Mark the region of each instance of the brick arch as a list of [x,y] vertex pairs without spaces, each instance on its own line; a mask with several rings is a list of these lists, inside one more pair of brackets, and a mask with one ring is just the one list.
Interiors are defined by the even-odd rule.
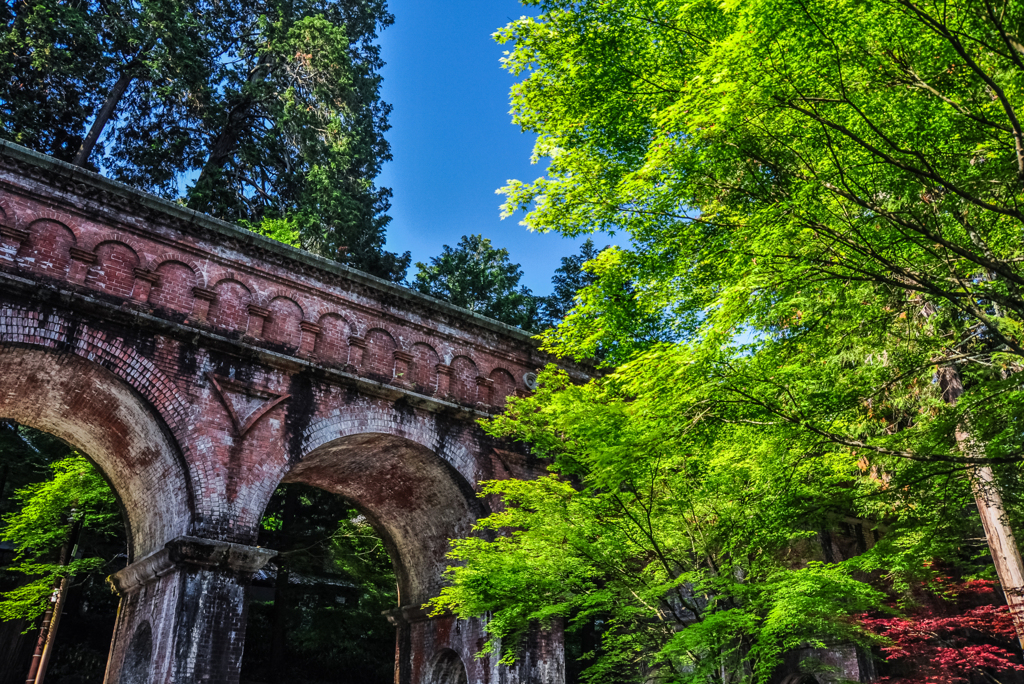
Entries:
[[290,296],[278,294],[270,299],[265,307],[271,312],[263,327],[261,337],[269,342],[283,345],[290,349],[298,349],[301,336],[301,323],[304,319],[304,313],[302,307]]
[[69,214],[49,209],[43,209],[24,217],[24,220],[30,224],[40,220],[48,220],[57,222],[64,225],[74,232],[76,238],[80,236],[82,232],[77,218]]
[[193,273],[196,280],[196,286],[206,288],[207,282],[206,269],[195,260],[184,254],[170,252],[164,253],[150,260],[146,267],[149,270],[155,272],[163,265],[168,262],[176,262],[187,266]]
[[132,236],[121,232],[111,232],[97,235],[84,235],[77,246],[88,251],[93,251],[103,243],[112,242],[122,243],[127,247],[132,250],[139,259],[139,266],[142,268],[149,268],[150,264],[148,259],[145,254],[145,249],[143,245]]
[[135,285],[135,269],[141,262],[139,251],[123,241],[112,239],[100,241],[91,251],[96,257],[96,261],[89,266],[85,278],[86,286],[103,291],[116,296],[126,298],[130,297]]
[[359,405],[333,410],[325,417],[311,423],[303,433],[302,453],[308,453],[337,438],[361,434],[369,431],[367,426],[373,425],[373,431],[396,436],[413,441],[436,453],[454,468],[469,482],[475,482],[478,475],[474,456],[461,442],[449,438],[449,428],[439,429],[435,415],[416,414],[411,417],[389,405],[385,407],[378,405]]
[[22,309],[0,310],[0,341],[0,371],[6,379],[0,391],[0,415],[54,434],[87,454],[99,466],[121,498],[127,516],[133,554],[137,558],[147,555],[178,535],[188,534],[195,522],[193,481],[202,482],[202,474],[192,466],[182,440],[192,419],[192,409],[184,397],[162,372],[123,341],[56,315]]
[[461,403],[475,403],[477,399],[477,388],[476,379],[480,374],[476,363],[466,355],[456,355],[449,365],[451,369],[450,394]]
[[492,382],[490,403],[494,406],[501,407],[505,405],[507,397],[514,394],[516,387],[516,383],[514,377],[511,372],[504,368],[499,367],[492,370],[488,377]]
[[188,263],[172,255],[165,259],[160,260],[152,270],[153,275],[158,279],[149,292],[148,302],[153,308],[175,312],[186,317],[191,314],[195,304],[194,289],[204,282],[196,269]]
[[0,220],[2,220],[8,225],[19,229],[21,218],[20,212],[16,211],[12,203],[5,199],[0,198]]
[[450,648],[442,648],[430,660],[426,682],[430,684],[465,684],[468,680],[467,669],[463,658],[454,650]]
[[77,245],[77,235],[66,223],[46,216],[36,218],[27,226],[28,239],[21,243],[16,258],[19,267],[52,278],[64,279],[67,275],[71,261],[70,250]]
[[363,337],[366,347],[363,358],[361,373],[366,376],[382,382],[389,382],[393,379],[395,363],[394,352],[400,349],[394,334],[381,327],[374,327],[369,329]]
[[278,296],[278,291],[275,289],[260,289],[259,281],[252,281],[253,285],[250,289],[253,299],[253,304],[262,307],[266,307],[274,297]]
[[348,358],[348,339],[355,334],[355,327],[350,320],[340,313],[330,310],[319,312],[315,322],[320,328],[314,347],[314,353],[321,362],[333,365],[344,365]]
[[244,332],[248,325],[249,314],[247,308],[253,301],[252,289],[242,281],[236,278],[232,274],[223,278],[212,286],[216,296],[210,306],[208,317],[208,322],[215,327],[236,331]]
[[422,341],[416,341],[411,348],[412,360],[410,364],[409,374],[415,390],[425,394],[434,394],[437,389],[437,367],[441,360],[440,356],[430,344]]
[[[302,458],[282,472],[284,482],[302,482],[340,494],[356,503],[386,541],[399,577],[401,605],[420,604],[440,590],[441,574],[447,563],[444,555],[450,537],[468,535],[475,520],[485,512],[472,484],[480,477],[473,455],[459,442],[439,429],[434,417],[412,416],[389,407],[365,405],[336,410],[328,417],[313,424],[304,432]],[[261,513],[278,482],[268,482],[259,501],[252,500],[246,508]]]

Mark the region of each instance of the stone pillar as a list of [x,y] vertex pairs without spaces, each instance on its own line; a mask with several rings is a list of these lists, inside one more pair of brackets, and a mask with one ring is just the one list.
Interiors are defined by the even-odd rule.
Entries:
[[520,681],[526,684],[565,684],[565,674],[564,629],[562,623],[560,621],[549,630],[533,629],[527,637],[523,652],[515,667]]
[[14,265],[16,261],[16,257],[22,243],[28,241],[30,236],[28,231],[15,227],[11,224],[6,225],[0,224],[0,263],[7,265]]
[[159,282],[159,276],[155,273],[146,269],[136,267],[133,272],[135,278],[135,282],[132,293],[132,299],[141,302],[148,302],[148,300],[152,287]]
[[436,395],[444,399],[450,395],[450,383],[452,371],[451,366],[444,364],[437,364],[436,368],[437,374],[437,386]]
[[68,279],[71,283],[78,284],[83,284],[89,271],[89,267],[97,261],[98,257],[94,252],[76,247],[70,247],[70,253],[71,263],[69,268]]
[[403,387],[412,387],[413,384],[411,374],[412,363],[414,359],[413,355],[405,351],[397,350],[393,353],[395,362],[394,377],[393,383]]
[[213,290],[197,286],[193,288],[192,292],[195,299],[195,303],[192,316],[196,321],[206,323],[209,312],[210,305],[216,300],[216,292]]
[[125,684],[137,682],[152,684],[182,684],[196,682],[207,684],[236,684],[239,680],[246,617],[245,586],[255,572],[277,553],[267,549],[192,537],[179,537],[168,543],[164,548],[110,576],[108,581],[121,598],[104,684]]
[[364,354],[367,344],[363,338],[353,336],[349,338],[349,352],[348,361],[346,365],[346,370],[351,373],[357,374],[362,366]]
[[263,332],[263,328],[266,320],[270,315],[270,310],[250,303],[247,308],[249,316],[249,321],[245,335],[254,338],[260,338]]

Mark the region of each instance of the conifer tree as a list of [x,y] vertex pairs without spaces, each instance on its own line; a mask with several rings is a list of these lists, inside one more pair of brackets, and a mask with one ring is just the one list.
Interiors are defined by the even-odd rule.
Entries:
[[518,284],[523,274],[519,265],[511,263],[507,249],[493,247],[490,240],[480,235],[462,236],[455,249],[445,244],[441,255],[431,258],[430,263],[417,262],[418,271],[412,284],[417,290],[477,313],[526,330],[534,330],[537,324],[538,302],[528,287]]

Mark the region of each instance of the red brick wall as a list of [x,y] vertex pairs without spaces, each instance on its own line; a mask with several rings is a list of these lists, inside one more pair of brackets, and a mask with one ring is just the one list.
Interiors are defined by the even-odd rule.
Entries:
[[375,328],[368,331],[365,336],[366,348],[364,353],[363,366],[365,374],[369,377],[384,382],[390,382],[393,377],[394,369],[394,353],[397,348],[397,344],[391,334],[381,328]]
[[451,363],[451,393],[458,402],[469,404],[475,403],[477,396],[477,386],[476,379],[479,375],[477,365],[469,358],[465,356],[456,356]]
[[194,305],[193,289],[198,283],[198,277],[191,267],[179,261],[168,260],[160,264],[155,270],[158,281],[152,288],[148,301],[154,309],[180,313],[187,316],[191,313]]
[[315,355],[320,362],[333,366],[342,366],[348,361],[348,339],[352,334],[352,327],[340,314],[329,313],[319,317],[318,324],[321,329],[314,345]]
[[273,299],[267,307],[270,311],[270,315],[264,325],[262,337],[269,342],[276,343],[290,349],[298,349],[301,333],[299,325],[303,318],[303,313],[298,304],[286,297],[278,296]]
[[249,315],[246,308],[252,298],[249,289],[241,283],[227,277],[214,285],[213,290],[217,296],[209,308],[209,323],[215,328],[222,331],[245,331],[248,324]]
[[413,345],[412,350],[413,359],[411,363],[410,372],[411,379],[417,391],[428,395],[436,393],[437,383],[437,366],[441,361],[439,355],[430,345],[420,342]]
[[[72,230],[58,221],[43,218],[34,221],[28,226],[29,238],[22,245],[18,252],[18,265],[23,269],[52,278],[65,278],[70,262],[70,248],[75,246],[76,240]],[[44,214],[45,210],[38,213]]]
[[86,283],[88,287],[97,289],[122,298],[130,298],[134,287],[135,280],[134,269],[139,266],[139,258],[129,246],[116,241],[108,241],[100,244],[93,250],[97,258],[87,272]]
[[[225,250],[121,212],[117,217],[80,211],[73,202],[40,202],[18,194],[18,177],[0,172],[0,202],[5,203],[4,220],[27,232],[25,241],[10,243],[18,258],[7,266],[15,272],[36,273],[51,278],[69,280],[70,249],[77,246],[92,256],[80,281],[67,284],[129,300],[136,298],[155,314],[206,326],[224,335],[240,330],[277,348],[300,350],[303,322],[319,325],[319,332],[311,332],[307,349],[328,364],[344,364],[348,359],[348,337],[363,338],[368,346],[356,372],[384,383],[393,381],[396,350],[413,356],[407,379],[428,394],[437,391],[436,364],[446,358],[455,359],[449,394],[470,406],[477,402],[476,376],[490,377],[498,368],[506,372],[498,386],[504,393],[525,389],[517,379],[544,361],[526,339],[503,339],[490,330],[479,330],[471,313],[463,323],[444,311],[436,321],[423,303],[396,309],[393,296],[380,296],[362,285],[326,285],[313,274],[296,276],[279,257],[266,263],[238,251]],[[205,316],[197,318],[195,287],[210,289],[213,300],[203,304]],[[248,306],[271,310],[266,320],[253,324]],[[502,403],[496,390],[491,397],[495,406]]]

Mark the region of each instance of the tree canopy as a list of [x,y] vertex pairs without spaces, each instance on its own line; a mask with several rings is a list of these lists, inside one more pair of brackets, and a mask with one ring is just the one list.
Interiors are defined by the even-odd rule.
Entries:
[[[51,464],[52,478],[24,486],[15,492],[14,498],[20,505],[18,509],[4,517],[0,531],[3,539],[13,543],[18,550],[16,562],[5,570],[27,576],[31,580],[3,594],[0,604],[0,620],[34,620],[43,614],[51,596],[56,578],[86,575],[92,573],[109,574],[113,559],[109,541],[113,541],[113,555],[123,555],[124,526],[116,499],[108,484],[84,456],[73,453]],[[57,562],[56,553],[69,539],[70,530],[76,522],[86,534],[80,555],[63,565]]]
[[532,330],[537,323],[538,304],[530,289],[518,284],[523,274],[519,265],[511,263],[507,249],[493,247],[490,240],[480,235],[462,236],[455,249],[445,244],[441,255],[432,257],[429,264],[416,262],[417,271],[411,285],[420,292],[437,297],[474,312],[526,330]]
[[274,592],[272,602],[251,601],[242,676],[272,681],[331,681],[339,672],[358,673],[359,681],[384,683],[394,680],[394,630],[382,613],[395,607],[397,582],[390,558],[379,535],[347,499],[303,484],[280,485],[268,504],[261,525],[259,544],[280,551],[267,569],[274,573]]
[[588,238],[581,246],[579,253],[562,258],[561,263],[552,278],[552,294],[539,299],[540,313],[543,328],[552,327],[564,319],[576,305],[578,293],[596,280],[594,274],[584,268],[584,264],[596,258],[601,251],[595,247],[592,239]]
[[204,0],[120,0],[113,2],[21,2],[5,5],[0,45],[12,58],[0,66],[0,134],[16,142],[110,175],[116,179],[186,203],[192,208],[259,230],[264,221],[288,221],[302,247],[393,281],[403,280],[410,258],[384,250],[390,191],[373,183],[391,150],[384,138],[390,107],[380,100],[380,57],[376,34],[394,21],[383,0],[311,0],[304,2],[211,3]]
[[[496,35],[512,47],[504,64],[522,80],[511,93],[515,121],[538,136],[534,155],[550,160],[543,178],[506,187],[507,213],[524,209],[530,228],[570,235],[625,232],[630,246],[605,250],[587,267],[595,276],[563,324],[543,335],[547,350],[578,358],[601,357],[611,373],[580,388],[549,370],[534,397],[516,400],[487,430],[523,442],[553,463],[553,476],[536,482],[490,483],[510,507],[480,524],[498,537],[457,542],[449,589],[436,604],[464,615],[494,612],[489,628],[509,651],[533,620],[601,618],[607,627],[590,671],[596,679],[683,681],[767,681],[786,648],[841,639],[870,641],[853,613],[885,607],[887,591],[904,596],[932,572],[934,558],[947,559],[965,574],[993,572],[976,563],[979,519],[962,513],[989,495],[1000,494],[1011,526],[1020,522],[1021,414],[1021,207],[1024,159],[1018,111],[1024,100],[1024,28],[1020,7],[982,2],[920,3],[909,0],[825,3],[773,0],[734,3],[628,0],[621,2],[536,0],[539,15],[514,21]],[[810,564],[816,535],[833,534],[850,518],[869,521],[880,540],[861,552]]]

